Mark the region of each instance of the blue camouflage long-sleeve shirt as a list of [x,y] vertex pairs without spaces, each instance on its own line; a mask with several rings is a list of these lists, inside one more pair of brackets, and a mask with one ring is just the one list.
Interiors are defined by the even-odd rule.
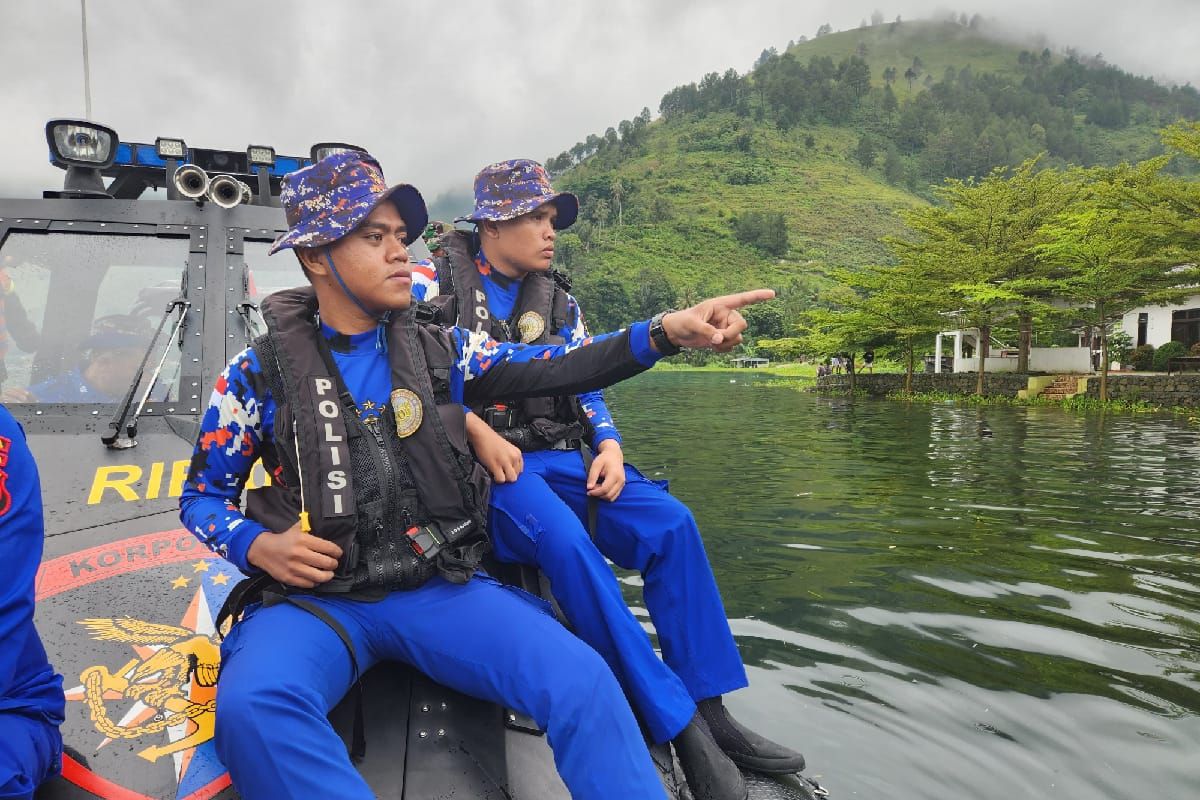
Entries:
[[[244,516],[239,509],[243,489],[263,446],[272,446],[276,405],[252,347],[234,357],[218,379],[204,416],[189,472],[180,501],[182,523],[207,546],[247,573],[255,571],[246,558],[251,544],[266,527]],[[555,346],[535,346],[498,342],[485,335],[458,328],[444,329],[458,355],[450,379],[451,399],[460,403],[486,401],[528,392],[534,387],[551,395],[573,393],[612,382],[615,367],[597,359],[617,356],[624,332],[604,334]],[[387,353],[378,348],[375,331],[348,337],[322,326],[337,366],[363,417],[371,416],[389,397],[392,388]],[[642,367],[649,368],[661,357],[650,345],[648,321],[630,327],[624,353]]]
[[[520,282],[506,277],[494,269],[482,251],[476,256],[475,265],[479,272],[487,299],[488,309],[495,319],[506,320],[511,319],[521,286]],[[594,431],[591,447],[595,452],[602,441],[610,439],[621,442],[621,437],[605,401],[602,390],[591,391],[577,395],[583,411]],[[429,260],[414,264],[412,276],[412,291],[415,302],[431,299],[441,294],[435,266]],[[568,293],[568,320],[557,334],[570,343],[584,341],[589,336],[578,301]]]
[[42,502],[37,468],[20,426],[4,407],[0,405],[0,713],[14,712],[42,718],[56,726],[63,722],[65,702],[61,676],[54,672],[34,625],[35,577],[42,556],[44,533]]

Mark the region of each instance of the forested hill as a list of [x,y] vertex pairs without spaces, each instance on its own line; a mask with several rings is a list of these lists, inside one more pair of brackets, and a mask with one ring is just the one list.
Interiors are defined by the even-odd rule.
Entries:
[[558,184],[581,196],[581,220],[559,239],[559,254],[596,329],[604,329],[672,303],[735,287],[770,285],[782,290],[785,318],[810,303],[827,267],[877,263],[887,256],[880,238],[902,231],[895,211],[926,202],[930,186],[950,177],[965,178],[1045,152],[1046,165],[1113,163],[1138,160],[1163,152],[1155,131],[1178,119],[1200,119],[1200,95],[1191,87],[1167,87],[1094,59],[1053,52],[1035,43],[1004,43],[978,24],[905,21],[822,35],[778,53],[766,49],[750,73],[714,73],[665,94],[656,120],[648,109],[546,161]]

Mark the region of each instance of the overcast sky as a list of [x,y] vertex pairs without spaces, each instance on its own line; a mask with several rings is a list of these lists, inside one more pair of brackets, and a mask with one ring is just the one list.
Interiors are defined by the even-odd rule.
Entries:
[[[961,4],[935,0],[614,0],[403,2],[283,0],[89,0],[88,15],[93,119],[114,127],[125,141],[153,142],[158,135],[183,137],[192,146],[241,150],[249,143],[274,145],[279,153],[306,155],[313,141],[341,140],[365,146],[378,156],[391,182],[413,181],[430,200],[449,188],[468,188],[474,171],[490,161],[522,156],[544,159],[648,106],[654,113],[664,92],[730,66],[745,73],[765,46],[780,47],[828,22],[837,30],[854,28],[877,8],[888,18],[919,19],[946,9],[981,14],[1013,28],[1043,33],[1055,47],[1072,46],[1134,72],[1200,86],[1200,0],[965,0]],[[47,118],[84,115],[79,0],[0,0],[0,197],[61,187],[61,172],[47,165],[43,128]]]

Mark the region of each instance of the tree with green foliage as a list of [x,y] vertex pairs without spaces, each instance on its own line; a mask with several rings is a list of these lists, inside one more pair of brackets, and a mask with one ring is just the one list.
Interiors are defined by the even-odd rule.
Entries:
[[780,212],[763,212],[751,211],[733,218],[731,222],[736,238],[744,244],[754,247],[767,255],[778,258],[787,255],[790,246],[787,233],[786,216]]
[[[904,261],[924,265],[951,290],[952,304],[942,310],[953,313],[962,326],[979,330],[977,393],[982,394],[992,329],[1009,318],[1020,317],[1022,331],[1031,329],[1033,316],[1047,309],[1056,289],[1054,278],[1036,256],[1041,225],[1064,208],[1071,196],[1071,183],[1055,170],[1038,170],[1036,157],[1011,170],[998,167],[982,180],[949,179],[934,192],[939,204],[907,211],[901,215],[915,234],[915,238],[890,240],[893,250]],[[1027,371],[1028,337],[1023,335],[1018,370]]]
[[[848,352],[853,354],[884,337],[897,337],[903,344],[906,355],[905,392],[912,392],[912,379],[915,368],[915,344],[918,338],[938,330],[944,321],[939,312],[949,300],[944,283],[939,280],[937,271],[918,261],[901,261],[894,265],[849,269],[841,268],[830,271],[837,285],[822,294],[820,307],[805,313],[799,326],[808,351],[817,354]],[[851,370],[851,390],[855,379]]]
[[1110,333],[1126,312],[1143,305],[1177,303],[1195,292],[1200,272],[1195,266],[1179,267],[1178,250],[1163,247],[1151,227],[1144,224],[1146,213],[1139,206],[1142,198],[1127,189],[1154,177],[1144,166],[1131,167],[1124,165],[1116,168],[1099,168],[1088,171],[1082,195],[1040,228],[1037,252],[1042,261],[1065,268],[1057,283],[1060,296],[1073,303],[1077,317],[1100,332],[1101,344],[1100,400],[1107,400]]
[[899,106],[896,96],[889,83],[883,89],[881,103],[881,108],[890,120],[898,110]]
[[624,282],[608,274],[585,273],[576,280],[573,291],[585,312],[588,328],[593,331],[616,330],[629,322],[634,316],[631,312],[631,301]]
[[863,133],[860,137],[854,152],[854,157],[864,169],[870,169],[875,163],[877,156],[877,151],[875,143],[869,133]]
[[631,319],[649,318],[666,308],[674,307],[678,302],[677,293],[669,278],[661,271],[650,268],[643,268],[639,272],[633,285],[629,291]]
[[883,167],[884,178],[891,185],[897,186],[903,183],[906,178],[905,170],[903,160],[895,146],[889,144],[885,156]]

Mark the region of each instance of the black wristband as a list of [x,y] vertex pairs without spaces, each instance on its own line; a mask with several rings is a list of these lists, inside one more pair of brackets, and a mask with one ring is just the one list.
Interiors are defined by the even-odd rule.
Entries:
[[672,342],[667,335],[662,323],[664,317],[669,313],[673,313],[676,309],[669,309],[655,315],[650,322],[649,335],[660,355],[665,356],[671,356],[681,352],[681,348]]

